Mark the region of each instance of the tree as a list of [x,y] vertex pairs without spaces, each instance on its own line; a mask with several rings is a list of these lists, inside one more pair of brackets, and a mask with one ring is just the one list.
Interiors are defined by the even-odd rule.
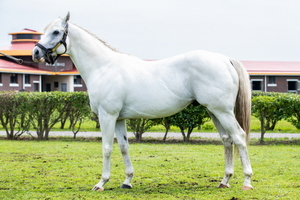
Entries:
[[[180,112],[176,114],[169,117],[168,118],[170,125],[174,125],[180,128],[183,138],[184,141],[186,142],[190,140],[190,136],[194,128],[195,128],[202,125],[207,121],[211,118],[210,117],[206,110],[207,109],[203,106],[198,104],[190,104],[189,106]],[[185,133],[186,128],[187,129],[187,133]]]
[[29,116],[31,123],[37,134],[39,140],[48,140],[50,131],[56,123],[60,121],[64,113],[68,106],[68,104],[66,103],[69,93],[57,92],[43,92],[39,93],[29,93],[28,104],[29,112]]
[[284,116],[284,118],[298,129],[300,129],[300,96],[296,94],[281,94],[283,95],[279,96],[279,100],[282,104]]
[[68,117],[70,121],[70,127],[74,135],[74,139],[76,139],[76,135],[79,131],[81,127],[81,125],[84,119],[90,115],[91,110],[89,104],[89,100],[88,96],[86,92],[73,92],[72,94],[71,92],[67,99],[65,99],[65,103],[69,106],[66,107],[66,113],[68,113]]
[[30,122],[27,116],[27,110],[26,108],[27,104],[27,100],[26,96],[28,93],[27,93],[4,92],[0,94],[0,122],[3,128],[5,129],[7,136],[8,139],[17,139],[23,134],[29,130],[30,126]]
[[142,134],[144,133],[153,126],[158,124],[158,120],[156,119],[147,119],[142,118],[138,119],[131,119],[127,120],[127,124],[133,132],[135,136],[137,142],[141,142],[142,138]]
[[282,104],[277,95],[273,96],[256,96],[252,98],[252,114],[260,120],[261,124],[261,133],[260,144],[264,143],[264,136],[267,130],[274,130],[275,127],[278,121],[282,120],[284,117],[284,107],[282,107]]

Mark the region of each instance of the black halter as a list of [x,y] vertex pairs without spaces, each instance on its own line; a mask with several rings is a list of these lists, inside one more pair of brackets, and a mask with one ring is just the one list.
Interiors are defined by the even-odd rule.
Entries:
[[64,34],[61,40],[52,48],[48,48],[48,49],[44,47],[44,46],[39,43],[38,43],[34,46],[38,46],[44,53],[44,55],[45,61],[49,64],[53,65],[58,58],[58,57],[62,55],[62,54],[56,54],[58,55],[54,56],[51,54],[62,44],[63,44],[65,48],[65,52],[63,53],[64,54],[67,50],[66,37],[67,39],[68,31],[68,22],[64,30]]

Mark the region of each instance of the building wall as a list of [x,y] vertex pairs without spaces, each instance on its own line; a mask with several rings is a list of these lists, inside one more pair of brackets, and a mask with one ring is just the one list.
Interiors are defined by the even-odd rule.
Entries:
[[[287,92],[291,92],[300,94],[300,76],[273,76],[275,79],[275,82],[273,83],[269,82],[271,81],[270,77],[273,77],[271,76],[260,76],[250,75],[251,84],[252,88],[253,91],[257,91],[274,92],[280,92],[284,93]],[[291,86],[290,84],[289,86],[289,82],[294,82],[296,85],[296,90],[289,90]],[[257,87],[256,87],[259,81],[260,81],[261,87],[261,88],[259,91]]]
[[[83,80],[80,75],[75,75],[73,76],[74,80],[74,91],[87,91],[87,88],[84,81]],[[79,76],[79,80],[78,78]],[[76,82],[75,80],[76,78]]]
[[28,84],[24,84],[24,74],[16,74],[17,76],[17,83],[10,83],[10,81],[11,73],[1,73],[1,77],[0,90],[5,91],[17,91],[22,90],[24,89],[28,91],[33,92],[35,91],[35,84],[39,84],[40,80],[40,75],[36,75],[30,74],[30,79],[29,77],[30,82]]
[[[56,76],[50,75],[46,75],[48,76],[43,76],[43,87],[42,91],[60,91],[73,92],[74,90],[73,76],[71,75],[64,75],[66,76],[58,75],[54,75]],[[66,86],[66,88],[63,87]]]

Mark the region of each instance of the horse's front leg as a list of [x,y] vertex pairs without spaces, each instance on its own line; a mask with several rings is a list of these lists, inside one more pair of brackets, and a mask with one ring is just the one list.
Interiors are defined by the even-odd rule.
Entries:
[[103,191],[104,189],[104,185],[109,181],[110,177],[111,157],[113,146],[114,137],[115,127],[117,117],[112,116],[108,115],[101,115],[100,117],[99,115],[101,129],[102,135],[102,144],[103,164],[103,168],[102,177],[99,183],[95,185],[93,189],[91,190],[99,191]]
[[134,171],[130,158],[128,150],[129,145],[128,142],[126,126],[126,121],[124,120],[118,120],[116,123],[116,129],[115,131],[120,149],[123,157],[125,168],[125,170],[126,178],[121,187],[122,188],[128,188],[128,189],[132,188],[132,186],[130,182],[133,177]]

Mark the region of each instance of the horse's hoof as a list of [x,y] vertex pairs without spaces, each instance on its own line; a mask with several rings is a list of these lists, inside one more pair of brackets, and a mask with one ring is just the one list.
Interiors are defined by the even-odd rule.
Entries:
[[244,186],[243,185],[242,190],[253,190],[253,187],[251,186]]
[[96,191],[104,191],[104,188],[101,188],[96,186],[91,190]]
[[217,187],[220,188],[229,188],[229,186],[224,184],[221,184]]
[[123,185],[119,188],[132,189],[132,186],[125,184],[121,184]]

